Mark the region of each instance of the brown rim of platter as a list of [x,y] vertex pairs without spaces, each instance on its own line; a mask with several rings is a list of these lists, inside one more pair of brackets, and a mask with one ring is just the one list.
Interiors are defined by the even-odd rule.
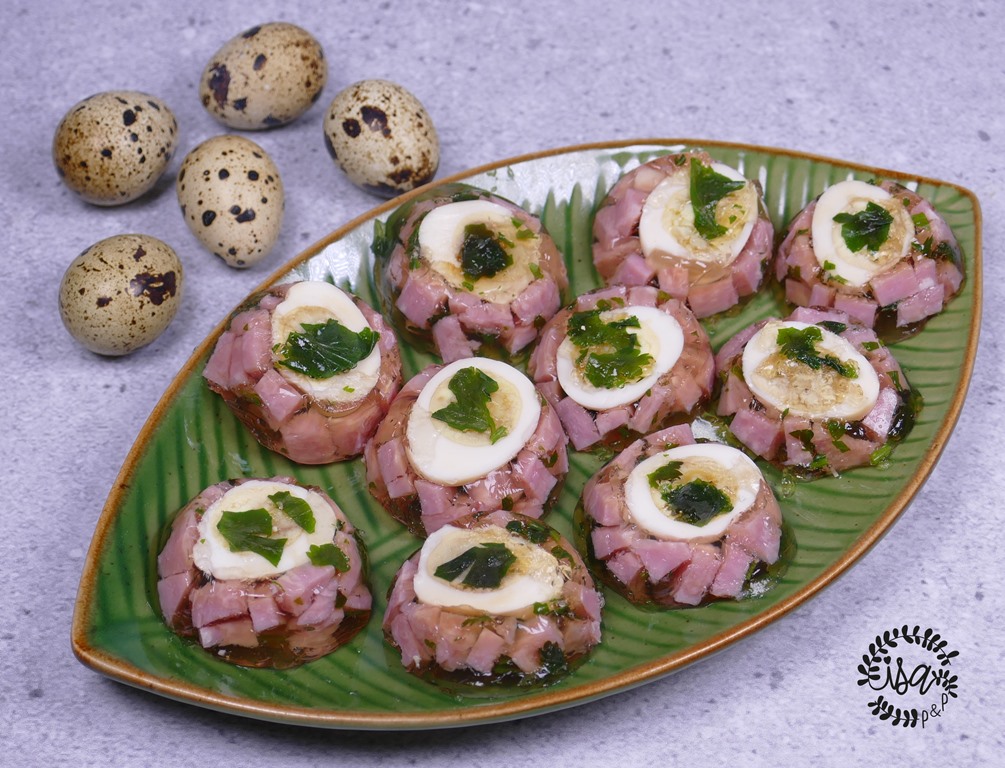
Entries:
[[280,706],[212,692],[151,674],[91,646],[87,636],[98,563],[115,515],[131,483],[143,451],[185,383],[225,329],[229,313],[197,347],[156,404],[129,451],[99,517],[83,569],[71,626],[71,648],[80,662],[113,679],[183,702],[272,721],[333,728],[397,730],[456,727],[549,712],[629,689],[707,657],[774,622],[823,589],[867,553],[911,502],[936,464],[959,417],[968,389],[976,357],[982,302],[982,221],[979,203],[973,192],[953,183],[804,152],[741,143],[681,138],[659,138],[587,143],[526,154],[468,169],[418,188],[367,211],[321,239],[271,273],[253,292],[261,291],[277,283],[291,271],[361,225],[395,209],[432,188],[519,163],[581,151],[622,149],[632,147],[700,147],[756,152],[840,166],[890,179],[920,182],[953,189],[972,202],[974,213],[973,267],[966,276],[972,285],[973,301],[961,377],[947,409],[946,416],[923,455],[918,470],[883,513],[827,570],[785,599],[750,618],[699,643],[654,662],[638,665],[579,688],[550,691],[435,716],[428,713],[333,713],[297,706]]

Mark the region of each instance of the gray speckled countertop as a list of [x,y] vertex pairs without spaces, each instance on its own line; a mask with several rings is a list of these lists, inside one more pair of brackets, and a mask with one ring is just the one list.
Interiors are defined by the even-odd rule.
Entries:
[[[7,482],[0,540],[0,763],[26,766],[299,765],[505,765],[527,760],[555,764],[817,765],[854,764],[1002,765],[1005,698],[1005,601],[998,548],[1004,516],[999,488],[1005,442],[999,340],[1005,209],[1001,191],[1005,136],[1000,49],[1005,19],[999,3],[814,3],[761,0],[738,3],[458,2],[289,4],[277,2],[76,3],[9,0],[0,12],[4,117],[0,218],[6,241],[0,324],[8,368],[2,440]],[[792,149],[943,179],[974,190],[984,210],[985,318],[969,398],[943,456],[919,495],[885,538],[836,583],[777,623],[701,663],[654,683],[567,711],[497,725],[424,734],[324,731],[265,723],[184,705],[108,680],[75,661],[68,636],[81,568],[102,504],[139,429],[177,370],[226,312],[282,262],[380,201],[352,187],[328,159],[320,134],[324,108],[341,87],[370,76],[399,81],[424,101],[441,135],[441,177],[488,161],[581,142],[661,136],[724,140]],[[281,167],[287,192],[286,218],[276,251],[255,269],[237,273],[200,249],[180,218],[172,184],[182,154],[221,129],[200,106],[198,78],[210,55],[226,40],[254,23],[286,19],[310,29],[327,51],[330,78],[320,103],[290,127],[254,135]],[[164,336],[127,359],[102,359],[75,344],[59,322],[55,294],[64,269],[85,246],[114,233],[144,231],[173,244],[184,262],[187,282],[183,309]],[[66,109],[89,94],[114,88],[147,90],[171,104],[182,127],[179,155],[153,193],[125,207],[101,209],[81,203],[58,180],[49,154],[54,129]],[[870,716],[856,682],[858,660],[875,633],[905,623],[935,627],[958,649],[959,697],[923,730],[895,728]]]

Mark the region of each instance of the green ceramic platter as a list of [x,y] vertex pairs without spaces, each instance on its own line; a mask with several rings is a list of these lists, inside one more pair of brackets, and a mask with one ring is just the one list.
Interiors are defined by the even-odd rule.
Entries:
[[[761,182],[777,230],[827,185],[849,178],[896,179],[931,200],[953,228],[965,253],[967,278],[961,294],[918,335],[894,345],[894,351],[926,401],[917,425],[887,466],[850,471],[841,477],[791,484],[771,469],[767,472],[792,533],[788,567],[776,588],[753,600],[717,603],[696,609],[659,612],[640,610],[608,591],[603,619],[603,641],[587,662],[566,680],[546,689],[506,689],[468,696],[446,693],[406,673],[381,636],[380,622],[393,573],[421,543],[381,510],[368,494],[362,460],[326,467],[300,467],[260,447],[202,381],[201,370],[224,325],[225,318],[184,367],[155,408],[125,462],[100,517],[84,569],[72,627],[72,648],[83,663],[113,678],[185,702],[266,720],[336,728],[375,729],[437,728],[492,722],[539,714],[597,699],[669,674],[767,625],[822,589],[866,552],[903,512],[936,463],[962,407],[975,355],[981,304],[980,210],[973,194],[952,184],[782,150],[690,140],[660,140],[574,147],[509,160],[449,178],[492,190],[540,215],[568,261],[572,290],[578,293],[598,286],[590,255],[592,215],[618,176],[655,155],[697,146]],[[328,490],[366,536],[375,601],[372,621],[351,643],[327,657],[294,670],[281,671],[235,668],[168,631],[157,609],[155,559],[173,514],[204,487],[228,478],[289,474]],[[347,282],[367,300],[375,303],[369,247],[375,224],[415,194],[410,193],[350,222],[277,271],[262,286],[303,277]],[[788,312],[770,288],[733,315],[705,324],[716,347],[753,320]],[[574,455],[568,480],[549,522],[571,536],[571,517],[583,485],[600,464],[594,456]],[[431,358],[405,348],[406,378],[420,370]]]

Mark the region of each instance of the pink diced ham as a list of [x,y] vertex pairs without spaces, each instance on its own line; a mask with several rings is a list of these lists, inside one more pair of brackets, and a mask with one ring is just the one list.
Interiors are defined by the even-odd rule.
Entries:
[[897,307],[897,325],[902,326],[921,321],[927,317],[937,314],[941,311],[944,299],[944,287],[940,282],[916,293],[900,302]]
[[751,409],[737,411],[730,425],[730,429],[737,438],[755,453],[770,460],[775,457],[783,441],[782,431],[778,422],[771,419],[762,412]]
[[918,289],[918,281],[914,270],[909,262],[903,260],[892,269],[871,279],[872,290],[877,302],[881,306],[886,306],[902,300],[915,293]]
[[396,301],[396,306],[406,318],[420,328],[428,328],[430,319],[440,313],[447,303],[447,292],[442,282],[426,272],[420,273],[410,273],[401,292]]
[[247,599],[243,586],[238,582],[213,580],[193,590],[191,594],[192,610],[192,622],[195,627],[203,627],[227,619],[247,615]]
[[750,565],[753,560],[752,555],[744,549],[727,541],[722,547],[722,561],[709,590],[711,594],[717,597],[737,597],[741,592]]
[[450,315],[437,321],[433,326],[432,332],[434,341],[442,359],[447,363],[474,356],[477,348],[476,343],[470,340],[464,332],[458,317],[454,315]]
[[293,386],[274,368],[269,368],[254,386],[254,390],[261,400],[271,428],[277,429],[295,413],[306,405],[306,400],[303,394]]
[[650,582],[655,583],[660,581],[683,564],[691,560],[691,549],[687,543],[680,541],[664,541],[656,539],[647,538],[634,541],[631,545],[631,551],[639,557],[647,573]]
[[197,628],[202,647],[211,648],[221,646],[230,646],[254,648],[259,644],[257,635],[249,618],[242,618]]
[[510,310],[520,324],[529,326],[533,325],[539,317],[543,319],[549,318],[557,312],[561,304],[560,296],[557,284],[552,280],[537,279],[530,283],[510,304]]
[[675,601],[684,605],[698,605],[710,588],[719,569],[721,560],[716,548],[704,545],[699,545],[692,548],[692,558],[674,578],[672,594]]

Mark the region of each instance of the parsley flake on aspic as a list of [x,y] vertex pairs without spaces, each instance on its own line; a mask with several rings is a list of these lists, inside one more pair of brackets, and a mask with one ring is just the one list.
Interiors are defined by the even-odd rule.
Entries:
[[850,251],[855,252],[865,249],[876,251],[885,243],[889,236],[890,227],[893,222],[893,216],[882,206],[870,201],[863,210],[853,214],[846,212],[839,213],[832,218],[835,222],[841,224],[841,235]]
[[302,323],[302,331],[290,333],[279,351],[277,364],[314,379],[327,379],[354,368],[359,362],[369,356],[379,338],[379,334],[366,326],[358,332],[352,331],[333,318],[323,323]]
[[716,210],[719,202],[730,194],[745,187],[745,182],[729,178],[717,172],[696,159],[692,159],[690,167],[690,194],[694,217],[694,225],[697,232],[708,241],[721,236],[727,232],[727,227],[718,224],[716,217]]
[[219,532],[227,542],[230,549],[235,552],[249,551],[264,557],[272,566],[277,566],[281,558],[287,540],[269,538],[273,528],[272,517],[266,509],[259,508],[245,511],[227,511],[223,512],[217,525]]
[[316,526],[316,521],[311,506],[304,500],[293,495],[288,491],[281,491],[267,496],[280,510],[308,534],[314,533]]
[[348,571],[350,567],[350,563],[348,558],[342,550],[333,543],[326,543],[321,545],[312,545],[307,552],[310,562],[316,566],[332,565],[338,573],[344,573]]
[[656,490],[672,514],[673,518],[695,526],[703,526],[732,507],[732,503],[729,497],[711,482],[701,479],[696,479],[680,484],[675,484],[682,476],[682,461],[671,461],[647,475],[650,487]]
[[498,382],[473,365],[462,369],[452,376],[447,387],[455,396],[455,401],[431,414],[432,418],[439,420],[460,431],[470,431],[488,434],[491,443],[495,443],[507,434],[507,428],[502,425],[497,425],[488,407],[491,397],[499,388]]
[[434,572],[435,576],[450,582],[456,582],[460,579],[460,584],[470,587],[491,589],[498,588],[509,569],[516,561],[516,556],[501,542],[487,542],[472,547],[456,557],[438,566]]
[[464,230],[464,237],[461,248],[460,261],[463,274],[473,280],[483,277],[493,277],[499,272],[513,264],[513,257],[505,248],[506,244],[512,248],[512,243],[499,233],[495,233],[484,223],[468,224]]
[[602,310],[596,309],[574,313],[569,319],[567,329],[569,339],[581,351],[575,362],[582,374],[594,387],[606,389],[619,388],[642,379],[654,359],[651,355],[642,351],[637,334],[631,333],[626,329],[641,327],[637,317],[629,316],[622,319],[606,322],[601,317]]
[[858,370],[853,362],[844,362],[832,355],[821,355],[817,348],[817,344],[822,340],[822,330],[817,326],[811,325],[804,328],[783,327],[778,330],[777,341],[780,353],[785,357],[802,363],[814,370],[818,370],[824,367],[831,368],[843,377],[853,379],[858,377]]

